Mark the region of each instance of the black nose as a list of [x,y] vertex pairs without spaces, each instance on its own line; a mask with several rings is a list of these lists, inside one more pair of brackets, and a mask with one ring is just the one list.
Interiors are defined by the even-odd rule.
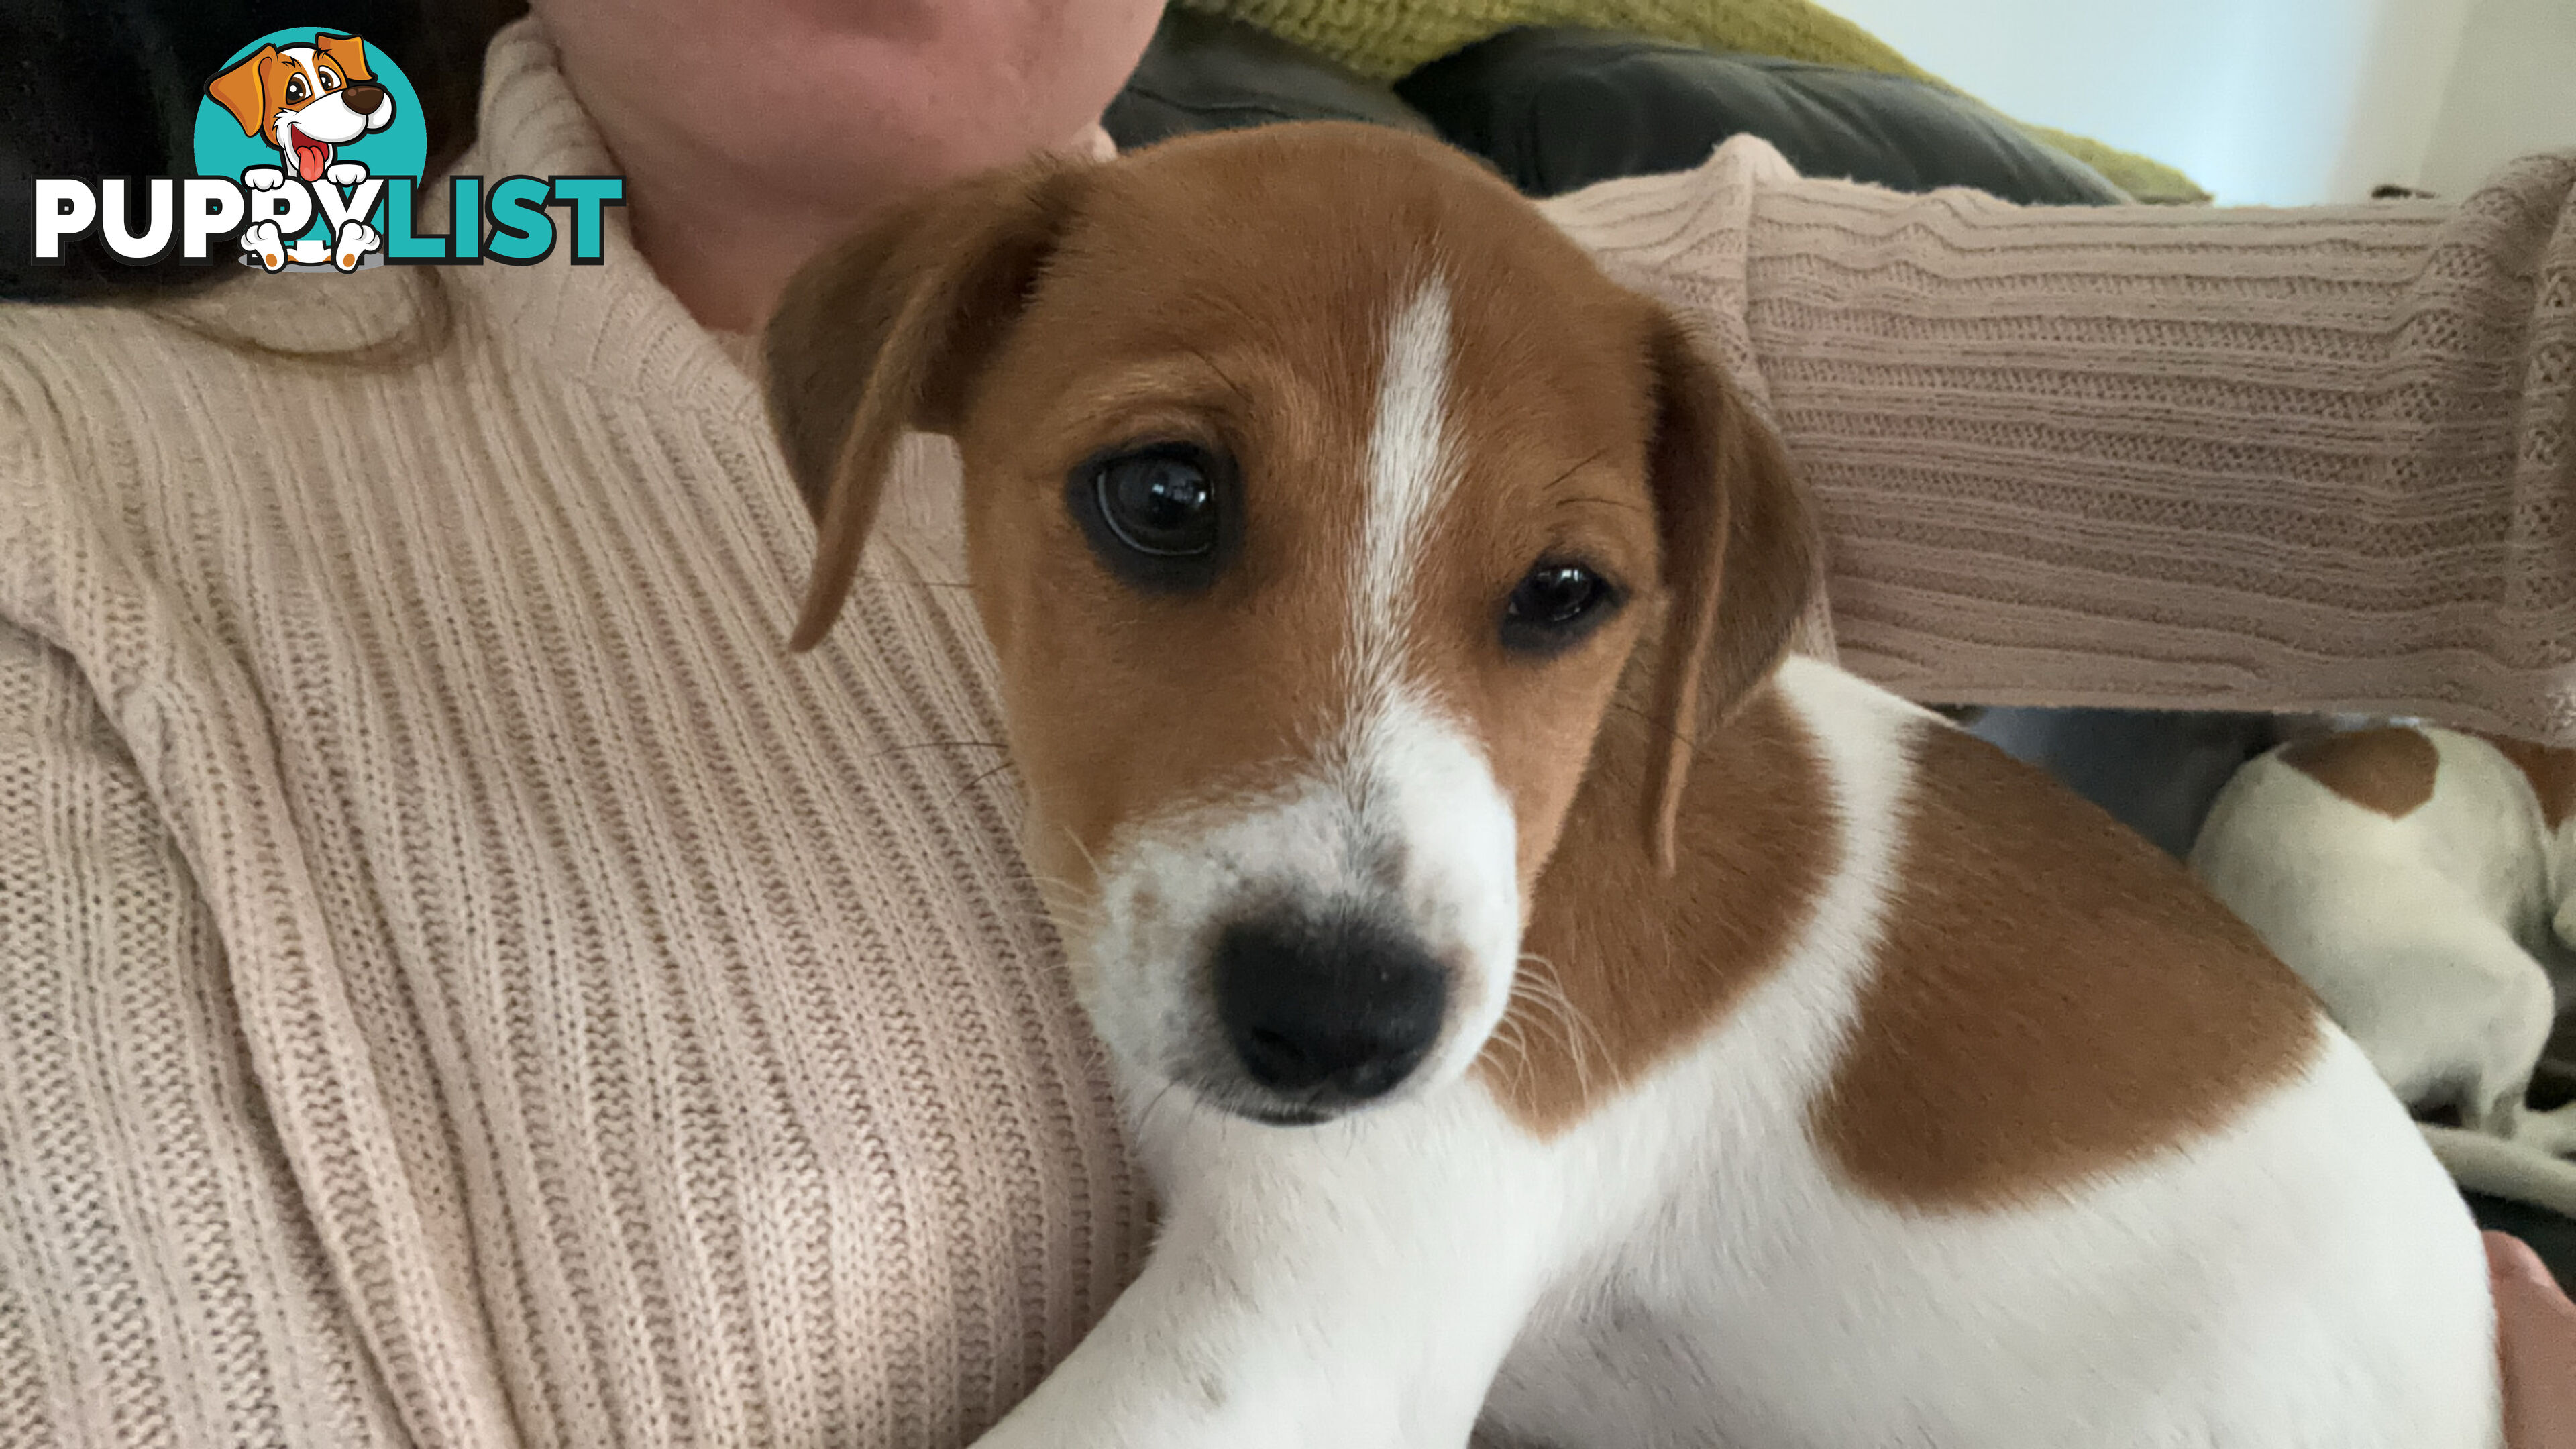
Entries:
[[1213,961],[1213,987],[1219,1018],[1250,1079],[1274,1091],[1355,1103],[1379,1097],[1406,1079],[1440,1034],[1448,985],[1442,967],[1404,934],[1355,911],[1319,915],[1273,914],[1233,924],[1220,935]]
[[383,105],[387,94],[383,87],[367,83],[352,83],[346,88],[345,97],[346,103],[360,115],[371,115]]

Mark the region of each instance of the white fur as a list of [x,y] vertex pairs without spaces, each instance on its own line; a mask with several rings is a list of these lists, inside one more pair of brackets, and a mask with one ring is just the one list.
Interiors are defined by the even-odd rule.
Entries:
[[1356,776],[1372,783],[1362,825],[1403,842],[1407,920],[1452,964],[1454,997],[1442,1044],[1417,1073],[1416,1084],[1437,1084],[1464,1072],[1507,1007],[1522,922],[1517,873],[1515,817],[1477,743],[1442,715],[1407,660],[1414,573],[1425,538],[1458,482],[1447,417],[1451,318],[1446,285],[1435,277],[1423,283],[1389,324],[1368,454],[1368,502],[1358,557],[1347,686],[1357,702],[1348,747]]
[[1892,897],[1915,733],[1942,725],[1828,666],[1791,661],[1777,686],[1819,742],[1840,828],[1835,874],[1785,963],[1702,1042],[1550,1143],[1521,1130],[1472,1077],[1321,1128],[1263,1128],[1125,1076],[1139,1140],[1166,1204],[1162,1236],[1144,1273],[1056,1373],[982,1442],[991,1449],[1457,1449],[1479,1413],[1515,1440],[1602,1449],[1726,1445],[1763,1449],[2056,1449],[2070,1445],[2270,1449],[2492,1449],[2499,1415],[2483,1257],[2464,1206],[2358,1050],[2335,1030],[2298,1082],[2253,1105],[2223,1132],[2017,1209],[1943,1214],[1897,1209],[1853,1190],[1809,1137],[1809,1106],[1836,1063]]
[[[1550,1141],[1531,1134],[1467,1071],[1507,1000],[1521,926],[1512,815],[1482,755],[1407,662],[1412,571],[1460,484],[1447,433],[1448,295],[1434,283],[1411,296],[1391,322],[1374,416],[1346,662],[1347,723],[1288,782],[1261,796],[1202,802],[1136,826],[1106,851],[1097,917],[1066,932],[1165,1212],[1145,1271],[1055,1373],[981,1442],[988,1449],[1458,1449],[1479,1419],[1514,1442],[1592,1449],[2066,1449],[2494,1449],[2499,1410],[2483,1255],[2464,1204],[2358,1049],[2329,1025],[2315,1061],[2215,1134],[2014,1208],[1946,1214],[1889,1206],[1850,1185],[1811,1137],[1810,1110],[1839,1061],[1897,889],[1915,742],[1934,717],[1827,665],[1790,661],[1776,685],[1818,743],[1838,833],[1835,868],[1783,964],[1701,1039]],[[1263,1127],[1168,1086],[1222,1059],[1194,964],[1237,904],[1281,892],[1366,901],[1408,926],[1466,980],[1435,1058],[1381,1105],[1318,1127]],[[1375,849],[1400,843],[1394,885]]]
[[1353,581],[1352,667],[1356,683],[1392,682],[1402,676],[1415,566],[1425,534],[1457,481],[1444,408],[1448,389],[1450,312],[1446,286],[1436,279],[1423,284],[1389,322],[1367,455],[1367,507]]
[[1219,1030],[1191,984],[1211,939],[1248,901],[1369,902],[1451,969],[1449,1017],[1430,1056],[1388,1101],[1415,1095],[1464,1074],[1508,1004],[1521,927],[1514,816],[1479,745],[1440,709],[1408,660],[1411,581],[1425,535],[1456,480],[1446,420],[1449,314],[1446,289],[1428,282],[1390,320],[1367,458],[1368,494],[1355,561],[1340,690],[1350,705],[1345,721],[1290,783],[1268,794],[1193,804],[1127,832],[1105,853],[1097,930],[1075,943],[1086,999],[1105,1040],[1132,1067],[1163,1082],[1226,1076]]
[[2551,840],[2526,777],[2489,743],[2471,736],[2426,727],[2438,760],[2433,793],[2420,807],[2394,819],[2351,802],[2275,753],[2250,762],[2220,794],[2192,854],[2192,867],[2319,995],[2401,1100],[2419,1106],[2457,1106],[2468,1127],[2545,1152],[2576,1151],[2576,1112],[2526,1113],[2521,1103],[2556,1019],[2558,992],[2552,980],[2572,963],[2552,927],[2567,877],[2568,843]]

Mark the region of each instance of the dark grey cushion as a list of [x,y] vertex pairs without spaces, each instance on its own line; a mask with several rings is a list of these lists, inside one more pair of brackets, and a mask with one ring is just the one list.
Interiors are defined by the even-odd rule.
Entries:
[[1239,21],[1173,8],[1166,13],[1130,81],[1109,107],[1103,123],[1120,149],[1134,149],[1175,135],[1303,120],[1369,121],[1432,136],[1434,127],[1386,87],[1373,84],[1321,56]]
[[1617,32],[1561,27],[1531,27],[1504,32],[1434,61],[1396,83],[1395,90],[1454,143],[1490,159],[1530,195],[1549,196],[1611,178],[1688,169],[1702,163],[1719,142],[1738,134],[1756,134],[1780,149],[1803,175],[1857,179],[1911,191],[1963,185],[2021,202],[2080,204],[2126,200],[2122,192],[2082,162],[2026,136],[2008,121],[1974,101],[1911,79],[1762,56],[1713,52]]

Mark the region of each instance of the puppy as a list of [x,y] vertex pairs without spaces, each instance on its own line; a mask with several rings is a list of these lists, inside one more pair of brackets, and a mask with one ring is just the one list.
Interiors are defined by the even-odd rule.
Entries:
[[[368,176],[362,164],[337,162],[337,148],[391,124],[396,108],[390,92],[372,78],[361,37],[318,32],[312,45],[264,46],[208,82],[208,95],[229,112],[247,135],[260,138],[278,149],[283,168],[255,167],[245,170],[241,181],[254,193],[281,188],[290,176],[307,185],[357,186]],[[317,239],[288,244],[274,221],[258,221],[243,231],[240,245],[273,272],[290,262],[315,266],[327,260],[343,271],[353,270],[366,253],[381,248],[381,237],[360,218],[341,222],[328,246]]]
[[[2191,857],[2192,868],[2308,982],[2402,1100],[2418,1109],[2455,1109],[2465,1129],[2553,1156],[2576,1152],[2576,1109],[2528,1113],[2524,1099],[2557,1020],[2560,982],[2576,958],[2576,753],[2430,727],[2391,726],[2322,736],[2282,747],[2247,764],[2220,793]],[[2576,1173],[2541,1172],[2559,1185],[2542,1200],[2576,1205]],[[2437,1134],[2446,1159],[2472,1148]]]
[[1154,1449],[1460,1446],[1476,1426],[1509,1443],[1578,1446],[2228,1446],[2441,1449],[2498,1442],[2498,1388],[2483,1253],[2465,1206],[2368,1062],[2289,972],[2172,861],[2041,777],[1919,708],[1783,646],[1807,599],[1816,543],[1788,460],[1675,315],[1619,286],[1500,179],[1439,144],[1365,127],[1313,124],[1178,140],[1102,166],[1040,161],[930,194],[804,269],[766,338],[771,413],[820,537],[797,647],[822,638],[851,589],[897,438],[912,426],[956,441],[973,598],[996,653],[1011,750],[1028,792],[1028,847],[1163,1201],[1160,1240],[1137,1282],[985,1445]]

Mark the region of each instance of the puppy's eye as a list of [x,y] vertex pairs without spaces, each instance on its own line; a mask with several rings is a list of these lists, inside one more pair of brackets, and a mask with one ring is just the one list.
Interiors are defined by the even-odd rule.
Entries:
[[292,77],[285,88],[285,99],[290,102],[302,101],[307,94],[306,84],[301,77]]
[[1175,442],[1126,447],[1099,455],[1078,466],[1068,479],[1068,504],[1102,561],[1135,584],[1155,589],[1191,589],[1213,580],[1232,529],[1232,461],[1198,444]]
[[1095,484],[1104,521],[1122,543],[1139,553],[1164,559],[1212,553],[1216,540],[1217,511],[1213,481],[1201,459],[1190,452],[1157,450],[1114,457],[1100,465]]
[[1615,610],[1621,600],[1615,586],[1589,567],[1573,562],[1542,560],[1521,579],[1506,602],[1500,633],[1503,646],[1515,652],[1545,656],[1569,649]]
[[322,75],[322,85],[325,90],[336,90],[341,88],[342,82],[339,77],[326,71]]

